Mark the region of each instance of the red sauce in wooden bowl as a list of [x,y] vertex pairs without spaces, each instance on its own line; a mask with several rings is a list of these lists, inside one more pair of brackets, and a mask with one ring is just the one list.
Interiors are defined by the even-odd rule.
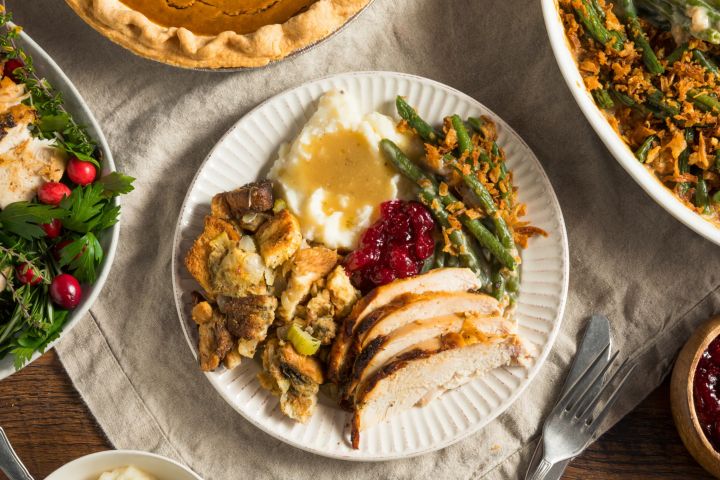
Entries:
[[700,358],[694,377],[693,390],[694,403],[700,425],[707,438],[716,451],[720,451],[720,336],[713,340]]

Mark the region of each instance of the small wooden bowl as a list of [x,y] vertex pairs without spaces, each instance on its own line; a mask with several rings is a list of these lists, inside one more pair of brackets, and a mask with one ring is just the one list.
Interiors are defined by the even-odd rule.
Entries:
[[700,358],[709,345],[720,333],[720,315],[710,320],[695,332],[681,350],[675,364],[672,374],[670,395],[673,419],[680,436],[685,446],[699,464],[715,477],[720,478],[720,454],[713,447],[706,437],[700,426],[695,408],[693,396],[693,384],[696,369]]

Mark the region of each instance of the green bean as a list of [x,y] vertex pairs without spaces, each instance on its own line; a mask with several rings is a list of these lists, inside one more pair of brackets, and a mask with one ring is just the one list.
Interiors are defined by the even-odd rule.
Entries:
[[649,42],[648,38],[643,30],[638,17],[636,8],[633,0],[617,0],[620,7],[620,15],[627,24],[632,39],[636,47],[641,51],[645,65],[650,73],[657,75],[664,73],[665,69],[659,61]]
[[428,257],[428,258],[424,260],[423,265],[420,271],[421,274],[427,273],[429,271],[434,268],[435,262],[435,256],[433,251],[433,254]]
[[[496,158],[501,159],[500,163],[501,169],[499,179],[505,179],[508,173],[506,165],[502,157],[499,147],[496,142],[493,142],[492,149],[492,155]],[[509,187],[512,185],[508,185]]]
[[477,239],[480,244],[486,248],[496,259],[510,270],[516,270],[517,263],[509,249],[505,248],[493,233],[479,221],[471,219],[464,214],[460,218],[461,224]]
[[611,32],[605,25],[598,13],[587,0],[581,0],[582,8],[575,6],[573,8],[578,19],[583,26],[588,35],[604,46],[610,44],[617,51],[621,51],[624,45],[622,39],[619,34]]
[[630,96],[614,89],[609,90],[612,97],[613,97],[621,104],[634,109],[644,115],[650,114],[657,115],[654,111],[652,111],[642,104],[637,102]]
[[678,61],[682,59],[683,55],[688,49],[688,44],[684,43],[680,45],[668,56],[666,58],[668,65],[671,65]]
[[414,108],[407,103],[402,96],[397,96],[396,101],[396,107],[399,114],[403,119],[407,121],[409,126],[416,131],[421,138],[426,141],[432,143],[437,143],[443,136],[434,128],[420,117]]
[[674,117],[680,113],[680,109],[673,105],[669,104],[662,92],[659,90],[654,90],[647,95],[647,101],[650,106],[657,110],[661,118]]
[[[681,174],[685,174],[689,173],[690,166],[689,165],[689,158],[692,152],[692,145],[694,144],[695,136],[694,128],[686,128],[684,131],[684,136],[687,147],[679,156],[678,169]],[[680,193],[684,194],[689,190],[690,184],[686,182],[682,182],[679,186]]]
[[642,163],[646,163],[647,159],[648,152],[652,149],[654,144],[657,140],[657,137],[655,135],[651,135],[646,138],[642,144],[635,153],[636,158]]
[[506,279],[499,270],[493,272],[491,279],[492,281],[492,294],[498,301],[502,301],[502,300],[506,293]]
[[610,93],[619,103],[632,108],[638,111],[644,115],[651,114],[658,118],[663,119],[676,116],[680,113],[679,108],[668,103],[660,90],[655,90],[647,95],[647,105],[636,102],[633,98],[626,94],[611,88]]
[[[692,98],[694,104],[704,111],[714,110],[715,112],[720,113],[720,102],[713,96],[692,88],[687,94]],[[695,58],[705,69],[718,76],[719,71],[717,65],[715,65],[713,61],[708,59],[699,50],[694,50],[693,54]]]
[[709,211],[709,198],[707,184],[703,178],[699,176],[695,192],[695,204],[697,207],[702,209],[705,214]]
[[434,258],[434,268],[443,268],[447,260],[447,255],[444,251],[444,241],[440,240],[442,241],[437,242],[435,247]]
[[519,291],[521,276],[521,272],[522,271],[518,270],[516,275],[508,276],[506,283],[506,288],[509,292],[514,293],[520,292]]
[[460,157],[464,154],[469,154],[472,152],[473,148],[472,142],[469,134],[461,118],[457,115],[453,115],[451,118],[451,123],[457,135],[459,155]]
[[419,197],[422,203],[428,207],[440,225],[444,230],[452,230],[448,235],[451,242],[454,245],[461,264],[470,269],[480,278],[483,284],[488,284],[488,279],[484,278],[484,272],[481,267],[479,258],[475,256],[471,249],[469,240],[462,230],[452,229],[447,211],[437,201],[437,196],[427,190],[424,189],[419,192]]
[[699,91],[694,89],[692,89],[687,93],[692,99],[696,106],[706,111],[714,110],[716,112],[720,113],[720,102],[715,98],[708,94]]
[[459,165],[453,165],[452,168],[461,175],[465,183],[473,192],[479,201],[485,212],[493,223],[498,237],[505,248],[514,248],[514,240],[505,221],[497,210],[497,208],[491,195],[485,186],[475,176],[464,173]]
[[591,5],[595,10],[601,20],[605,21],[606,17],[606,15],[605,11],[600,5],[598,1],[599,0],[591,0]]
[[614,89],[612,89],[608,92],[613,96],[622,104],[628,107],[636,107],[638,104],[633,98],[626,94]]
[[713,60],[705,56],[703,52],[699,50],[693,50],[692,53],[695,60],[702,66],[707,70],[717,76],[720,75],[720,70]]
[[484,132],[482,128],[485,124],[486,122],[482,118],[474,117],[469,117],[468,119],[468,123],[471,127],[472,129],[485,138]]
[[[422,188],[421,192],[425,192],[434,199],[438,199],[442,205],[446,206],[458,202],[457,198],[449,193],[443,196],[439,195],[437,181],[424,173],[419,167],[409,160],[399,148],[391,140],[384,139],[379,143],[386,156],[401,173],[415,182]],[[471,218],[465,214],[461,214],[460,219],[462,224],[478,241],[486,249],[506,267],[511,270],[516,269],[517,263],[511,253],[507,251],[499,239],[479,221]],[[484,266],[478,260],[478,268]]]
[[454,255],[448,255],[447,266],[447,267],[451,268],[456,267],[459,265],[459,261],[458,256]]
[[[469,117],[468,122],[473,129],[479,134],[485,137],[482,127],[485,123],[484,119],[473,117]],[[480,153],[480,160],[489,164],[494,169],[495,164],[483,149]],[[504,180],[507,176],[508,172],[504,161],[500,161],[500,172],[499,179]],[[499,147],[497,143],[493,141],[492,148],[492,156],[501,160],[501,155]],[[503,199],[508,199],[512,185],[508,185],[508,190],[502,193]]]
[[711,199],[714,204],[720,204],[720,191],[717,191],[712,195]]
[[609,93],[606,89],[599,88],[592,91],[593,97],[598,105],[603,109],[612,109],[615,105]]

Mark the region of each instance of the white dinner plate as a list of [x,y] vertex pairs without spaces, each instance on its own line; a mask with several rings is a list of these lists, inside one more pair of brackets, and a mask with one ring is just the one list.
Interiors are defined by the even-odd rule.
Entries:
[[565,34],[557,0],[541,0],[546,28],[557,63],[576,102],[595,131],[617,161],[652,199],[678,220],[710,241],[720,245],[720,228],[687,206],[657,179],[656,175],[638,161],[634,154],[612,127],[604,113],[598,107],[585,85]]
[[[91,138],[95,140],[103,155],[103,176],[115,170],[112,154],[99,125],[77,89],[61,69],[48,54],[22,30],[17,42],[33,60],[34,67],[38,75],[47,79],[54,88],[62,94],[67,111],[71,113],[77,123],[86,126]],[[74,327],[85,315],[98,297],[108,276],[114,259],[119,237],[120,223],[118,222],[104,233],[99,240],[104,252],[104,258],[98,270],[98,275],[95,283],[91,285],[82,285],[83,291],[83,299],[76,309],[71,312],[60,336],[47,347],[49,351],[62,337],[62,335]],[[9,355],[0,361],[0,380],[11,375],[15,372],[13,355]],[[28,363],[32,362],[41,356],[43,352],[35,352]],[[115,199],[116,205],[120,202]]]
[[256,379],[260,364],[247,360],[233,370],[221,369],[207,374],[207,378],[224,399],[249,421],[269,434],[294,446],[320,455],[349,460],[386,460],[412,456],[443,448],[477,431],[508,408],[529,384],[548,355],[560,326],[568,288],[568,245],[560,207],[547,177],[533,152],[512,129],[483,105],[463,93],[431,80],[404,74],[385,72],[360,72],[336,75],[299,86],[268,100],[243,117],[217,144],[200,168],[184,201],[175,235],[173,257],[173,285],[180,322],[192,351],[197,355],[197,330],[190,316],[192,291],[200,288],[184,268],[183,257],[202,228],[212,195],[246,184],[265,174],[282,143],[293,139],[316,108],[316,102],[323,93],[333,89],[343,90],[356,97],[363,112],[378,111],[397,118],[393,102],[397,94],[403,95],[427,120],[439,123],[444,116],[456,113],[464,117],[471,115],[489,115],[497,122],[499,144],[505,149],[521,201],[527,203],[529,220],[549,233],[548,237],[531,240],[530,246],[523,254],[522,281],[517,310],[521,337],[539,352],[528,368],[500,368],[440,397],[423,408],[415,408],[363,433],[360,450],[353,450],[350,446],[347,427],[349,414],[321,395],[316,412],[307,424],[295,423],[279,411],[277,398],[262,389]]

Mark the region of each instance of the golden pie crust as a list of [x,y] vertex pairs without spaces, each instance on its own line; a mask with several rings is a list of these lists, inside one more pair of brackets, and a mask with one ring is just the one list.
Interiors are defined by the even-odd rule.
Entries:
[[[315,43],[330,35],[363,9],[372,0],[124,0],[67,0],[70,7],[90,25],[113,41],[142,56],[173,65],[189,68],[229,68],[258,67],[283,58]],[[175,5],[171,11],[165,8],[166,4]]]

